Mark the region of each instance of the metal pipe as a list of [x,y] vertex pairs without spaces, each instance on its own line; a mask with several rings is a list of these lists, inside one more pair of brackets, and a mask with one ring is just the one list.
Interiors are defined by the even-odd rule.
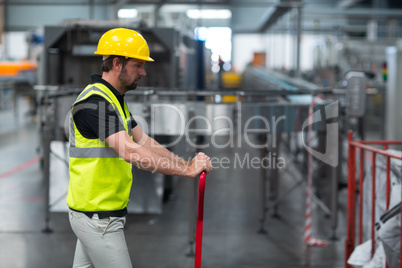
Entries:
[[[388,211],[390,202],[390,198],[391,176],[391,169],[390,171],[391,166],[390,157],[386,157],[386,211]],[[386,150],[388,149],[388,145],[385,145],[384,148],[384,150]]]
[[[265,168],[261,168],[260,183],[260,228],[258,232],[258,233],[262,234],[266,234],[267,232],[265,229],[264,225],[266,220],[267,204],[267,181],[268,183],[267,172],[268,170]],[[267,156],[268,152],[268,148],[264,147],[261,151],[261,159],[263,159]],[[263,134],[259,136],[260,140],[263,144],[267,144],[267,134]]]
[[[276,96],[299,95],[309,95],[328,94],[343,95],[347,93],[345,90],[339,89],[330,89],[326,88],[314,89],[297,89],[296,91],[284,90],[265,90],[245,89],[234,91],[196,91],[174,90],[174,88],[166,88],[144,87],[140,87],[135,91],[129,91],[126,96],[160,95],[158,96],[203,96],[226,95],[235,95],[239,97],[254,96]],[[53,97],[63,96],[67,94],[78,93],[82,91],[82,87],[74,86],[66,86],[44,85],[34,85],[34,90],[51,92],[48,96]]]
[[295,67],[295,77],[300,77],[300,60],[301,40],[301,31],[302,25],[301,21],[302,13],[302,9],[301,7],[297,7],[296,10],[296,22],[295,29],[296,27],[295,36],[295,41],[296,49],[295,58],[296,62]]
[[330,214],[332,229],[331,240],[336,240],[337,239],[336,232],[338,225],[338,201],[339,183],[342,172],[342,140],[340,130],[339,128],[337,129],[338,133],[338,155],[335,157],[338,157],[338,163],[340,163],[336,166],[331,168],[331,214]]
[[51,133],[52,127],[50,124],[49,120],[45,120],[44,122],[42,139],[43,147],[43,153],[42,157],[43,165],[43,176],[45,187],[44,209],[45,219],[45,227],[42,231],[46,233],[51,233],[52,231],[49,226],[50,218],[50,205],[49,207],[50,201],[50,153]]
[[[400,268],[402,268],[402,250],[400,250]],[[400,233],[400,241],[402,241],[402,230]],[[401,207],[400,215],[402,215],[402,204]],[[400,223],[402,227],[402,217],[399,218],[401,218],[400,221],[401,221]],[[402,167],[401,169],[401,175],[402,173]],[[402,196],[402,192],[402,189],[401,192],[401,193]],[[401,201],[402,199],[401,195],[401,197]],[[402,183],[401,186],[402,188]]]
[[197,217],[196,238],[195,261],[195,268],[201,268],[202,247],[203,227],[203,221],[204,199],[205,188],[206,178],[206,173],[204,170],[199,176],[199,188],[198,192],[197,213]]
[[369,17],[375,16],[384,17],[402,17],[402,9],[377,9],[367,8],[351,9],[331,8],[333,9],[319,8],[306,8],[304,12],[305,12],[306,17],[313,15],[316,15],[328,17],[338,16]]
[[[390,210],[389,209],[390,197],[390,187],[391,182],[390,175],[391,170],[390,169],[390,157],[387,157],[386,160],[386,196],[386,211]],[[386,150],[388,149],[388,145],[385,145],[384,148],[384,150]],[[386,268],[389,268],[388,261],[386,261]]]
[[391,157],[402,160],[402,156],[398,156],[394,154],[387,152],[383,150],[374,148],[360,143],[355,141],[351,141],[350,143],[353,147],[362,148],[369,151],[374,152],[372,153],[377,153],[382,155]]
[[360,245],[363,241],[363,191],[364,171],[364,151],[361,147],[360,150],[360,164],[359,191],[359,233],[358,242]]
[[375,141],[359,141],[358,143],[364,144],[368,145],[366,144],[379,145],[402,145],[402,141],[400,140],[392,140],[388,141],[379,140]]
[[93,20],[94,18],[94,0],[89,0],[88,6],[89,12],[89,20]]
[[371,223],[371,257],[373,257],[375,252],[375,227],[374,229],[375,223],[375,211],[376,191],[376,164],[375,162],[376,158],[376,154],[377,153],[373,152],[372,157],[372,201],[371,206],[372,204]]
[[[270,173],[269,194],[269,200],[273,202],[272,205],[273,210],[272,215],[272,217],[279,218],[278,210],[279,203],[275,202],[274,201],[278,199],[279,195],[279,174],[278,169],[274,166],[275,167],[271,167]],[[276,155],[278,155],[280,143],[281,143],[281,134],[279,133],[273,133],[269,136],[271,136],[272,142],[272,151],[274,152],[272,158]]]
[[347,261],[354,249],[355,241],[355,235],[354,231],[355,225],[354,226],[355,221],[354,216],[355,218],[355,205],[354,201],[355,189],[355,147],[351,144],[353,140],[353,134],[350,130],[348,134],[349,149],[348,154],[349,152],[348,163],[348,200],[347,205],[348,203],[347,210],[347,231],[346,235],[347,235],[345,242],[345,267],[349,268],[353,267],[347,263]]
[[[7,13],[8,13],[6,9],[7,9],[7,4],[4,4],[0,6],[0,44],[4,44],[5,43],[3,39],[5,27],[7,20]],[[6,0],[5,3],[8,3],[8,1]]]
[[[195,237],[196,213],[195,209],[196,205],[197,187],[197,181],[194,179],[192,179],[189,188],[190,186],[189,205],[189,211],[188,216],[189,214],[188,223],[188,236],[189,250],[187,254],[185,254],[189,257],[194,257],[195,255],[194,247],[195,241]],[[200,139],[193,135],[192,139],[192,143],[194,144],[198,144],[199,140]],[[191,110],[188,114],[189,118],[193,118],[196,114],[192,111]],[[195,128],[195,122],[193,121],[191,126],[189,126]],[[193,150],[191,150],[191,153],[196,153],[197,149]]]
[[[273,6],[285,6],[296,7],[301,5],[303,3],[296,1],[280,3],[276,1],[247,1],[243,2],[236,2],[230,3],[230,6],[254,6],[260,7]],[[77,2],[69,1],[51,1],[53,2],[45,1],[34,1],[30,2],[24,1],[14,1],[9,4],[12,5],[50,5],[48,6],[55,5],[87,5],[86,1]],[[199,1],[181,1],[177,0],[179,1],[174,1],[162,2],[163,5],[199,5]],[[203,7],[210,6],[215,6],[213,7],[220,6],[225,7],[229,6],[226,2],[218,1],[216,2],[209,2],[203,3]],[[159,5],[162,3],[159,1],[136,1],[135,4],[138,5]],[[100,6],[108,6],[113,4],[117,1],[111,0],[104,2],[95,2],[95,5]]]
[[192,179],[190,185],[189,205],[188,222],[188,236],[189,250],[186,256],[190,257],[194,257],[195,255],[194,249],[195,239],[195,235],[194,237],[195,231],[196,218],[195,209],[196,204],[197,186],[197,181],[194,179]]

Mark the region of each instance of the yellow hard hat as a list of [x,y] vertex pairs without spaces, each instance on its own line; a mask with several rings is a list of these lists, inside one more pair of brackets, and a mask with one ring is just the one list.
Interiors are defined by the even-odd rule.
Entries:
[[124,28],[116,28],[108,31],[102,35],[98,43],[97,49],[94,54],[107,56],[110,55],[125,56],[130,58],[134,58],[147,61],[155,61],[149,57],[149,49],[148,45],[146,41],[141,34],[133,30]]

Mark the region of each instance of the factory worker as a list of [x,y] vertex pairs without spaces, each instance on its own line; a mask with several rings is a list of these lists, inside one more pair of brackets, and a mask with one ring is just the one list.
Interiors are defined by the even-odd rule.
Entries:
[[102,75],[93,75],[90,83],[80,94],[72,106],[69,127],[69,169],[70,179],[67,202],[71,227],[77,237],[77,241],[73,267],[113,267],[124,268],[132,266],[124,235],[124,226],[126,221],[127,207],[132,181],[132,165],[150,171],[169,175],[196,178],[202,171],[211,172],[212,168],[210,158],[201,152],[188,162],[175,155],[144,133],[134,120],[124,100],[125,93],[136,88],[141,78],[146,75],[145,63],[155,61],[150,57],[148,44],[141,34],[133,30],[122,28],[115,28],[104,33],[100,39],[95,54],[103,56]]

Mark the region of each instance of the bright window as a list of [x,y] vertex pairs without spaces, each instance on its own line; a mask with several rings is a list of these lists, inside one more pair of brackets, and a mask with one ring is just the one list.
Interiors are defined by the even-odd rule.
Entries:
[[119,9],[118,12],[118,18],[126,19],[130,19],[135,18],[137,17],[138,13],[137,9]]
[[231,11],[227,9],[190,9],[186,11],[187,16],[192,19],[230,19],[232,15]]
[[213,62],[218,62],[219,55],[224,62],[231,62],[232,42],[232,32],[230,28],[226,27],[197,27],[195,30],[195,39],[200,40],[205,40],[205,46],[210,49],[212,53],[211,58]]

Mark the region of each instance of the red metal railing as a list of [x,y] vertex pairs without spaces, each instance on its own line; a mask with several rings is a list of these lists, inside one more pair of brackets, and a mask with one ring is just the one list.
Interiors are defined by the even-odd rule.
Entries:
[[[391,170],[391,158],[402,160],[402,156],[393,154],[386,151],[390,145],[402,145],[402,141],[354,141],[351,130],[348,134],[349,155],[348,158],[348,195],[347,218],[347,235],[345,243],[345,268],[349,268],[353,267],[346,262],[355,248],[356,198],[356,151],[358,148],[360,161],[359,166],[359,187],[358,216],[359,220],[358,225],[358,245],[362,243],[363,235],[363,191],[364,169],[365,152],[371,153],[372,175],[372,185],[371,220],[371,229],[370,231],[372,247],[372,255],[374,254],[375,232],[375,216],[376,194],[376,166],[375,161],[377,155],[382,155],[386,157],[386,210],[388,210],[390,201]],[[400,251],[400,268],[402,268],[402,251]],[[372,146],[381,146],[385,149],[379,149]],[[401,242],[402,240],[402,231],[401,233]]]

